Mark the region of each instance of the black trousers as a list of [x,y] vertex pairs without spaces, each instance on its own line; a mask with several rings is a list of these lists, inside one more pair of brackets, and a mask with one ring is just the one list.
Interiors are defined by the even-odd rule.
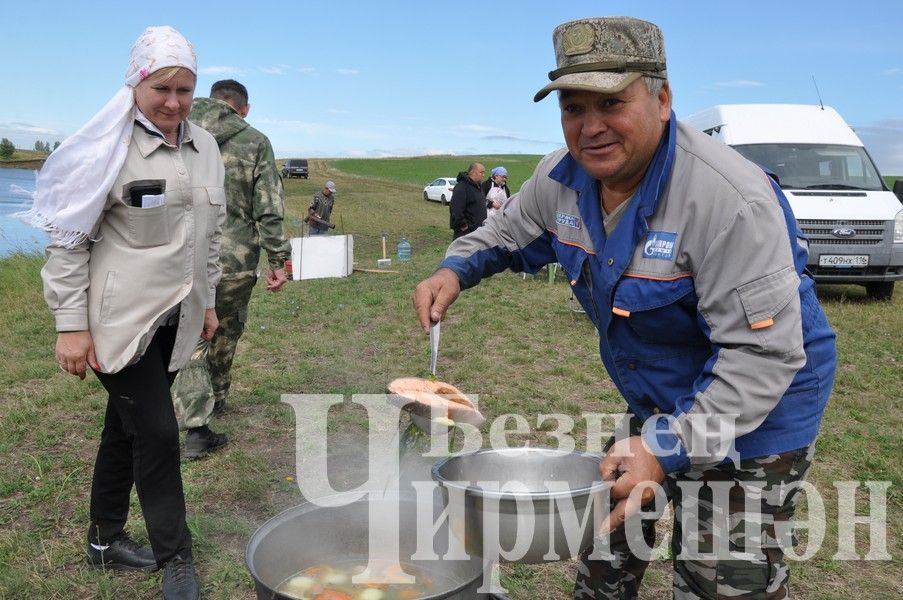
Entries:
[[96,543],[108,543],[123,533],[128,513],[130,491],[134,483],[144,517],[148,536],[157,563],[160,567],[177,553],[186,558],[191,556],[191,536],[186,521],[186,513],[180,468],[179,431],[169,389],[177,373],[167,371],[175,340],[177,326],[159,327],[145,353],[139,361],[114,374],[95,373],[109,395],[103,430],[95,464],[91,495],[89,540]]

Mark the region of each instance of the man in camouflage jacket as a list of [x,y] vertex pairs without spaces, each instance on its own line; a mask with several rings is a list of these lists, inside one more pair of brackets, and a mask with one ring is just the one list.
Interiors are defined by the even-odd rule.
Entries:
[[[223,80],[213,84],[210,98],[195,98],[189,119],[211,133],[219,145],[226,171],[227,215],[220,254],[220,263],[223,275],[216,292],[216,310],[220,323],[209,348],[206,361],[212,387],[212,397],[201,376],[185,385],[176,380],[173,389],[176,414],[183,429],[189,429],[186,438],[186,456],[196,459],[227,443],[224,435],[214,433],[207,427],[212,413],[224,408],[231,381],[230,371],[238,341],[244,330],[249,300],[256,281],[261,249],[266,250],[268,261],[266,284],[268,291],[279,291],[286,281],[284,265],[290,254],[290,245],[283,233],[283,188],[276,165],[273,150],[268,138],[245,121],[250,108],[246,87],[234,80]],[[198,357],[206,349],[198,347]]]

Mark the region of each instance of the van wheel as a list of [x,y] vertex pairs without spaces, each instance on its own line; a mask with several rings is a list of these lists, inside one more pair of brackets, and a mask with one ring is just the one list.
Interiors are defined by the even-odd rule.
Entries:
[[443,193],[441,196],[441,203],[446,206],[448,205],[448,202],[445,195]]
[[424,191],[423,194],[423,200],[425,201],[429,201],[429,198],[427,192]]
[[894,288],[894,281],[889,282],[872,282],[866,284],[866,292],[868,297],[875,300],[886,301],[892,300]]

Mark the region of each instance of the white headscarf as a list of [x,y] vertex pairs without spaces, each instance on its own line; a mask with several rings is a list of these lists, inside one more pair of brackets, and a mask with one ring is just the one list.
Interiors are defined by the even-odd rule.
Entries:
[[71,248],[87,240],[106,203],[106,198],[124,163],[131,138],[137,109],[134,98],[134,88],[158,69],[169,67],[184,67],[197,74],[196,55],[190,42],[171,26],[148,27],[133,45],[124,85],[108,103],[83,126],[68,138],[49,156],[37,177],[33,208],[17,216],[26,222],[49,232],[51,245]]

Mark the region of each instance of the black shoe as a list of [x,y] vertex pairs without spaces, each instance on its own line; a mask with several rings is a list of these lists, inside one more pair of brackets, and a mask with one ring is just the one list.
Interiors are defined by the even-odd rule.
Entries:
[[176,555],[165,564],[164,575],[162,589],[164,600],[198,600],[200,596],[200,584],[191,558],[184,559],[180,555]]
[[150,571],[156,568],[156,562],[150,548],[142,546],[131,539],[124,533],[121,537],[106,544],[87,543],[87,562],[95,568]]
[[188,459],[198,459],[207,456],[209,452],[215,451],[223,447],[228,443],[227,435],[214,432],[206,425],[201,427],[189,429],[186,434],[185,443],[185,454]]

